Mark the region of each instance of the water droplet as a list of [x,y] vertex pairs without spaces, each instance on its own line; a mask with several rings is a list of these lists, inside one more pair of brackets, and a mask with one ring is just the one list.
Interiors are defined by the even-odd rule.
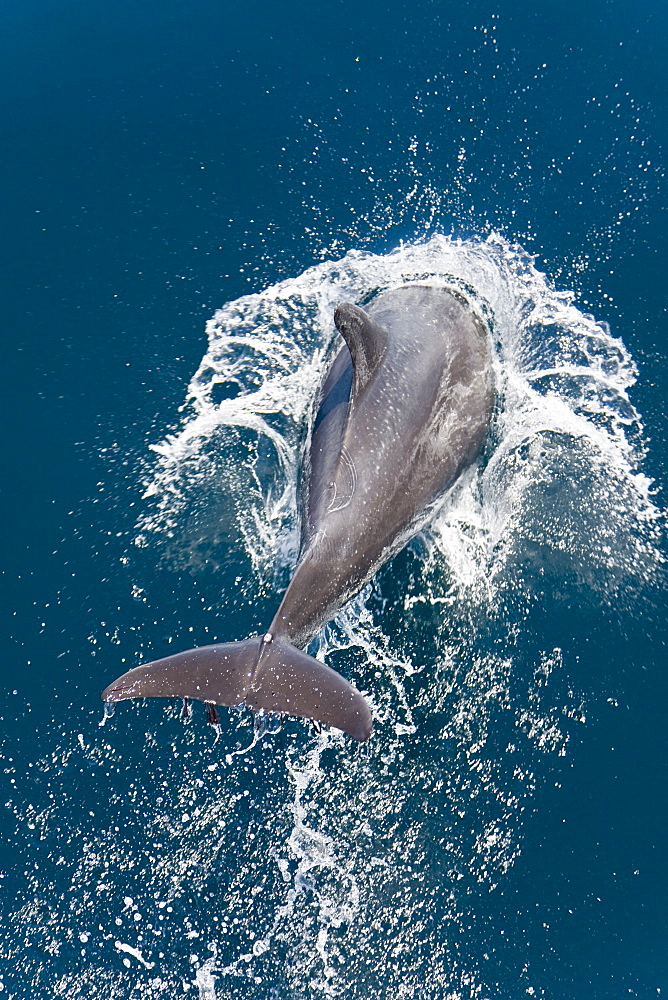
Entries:
[[282,724],[282,717],[278,714],[261,712],[254,713],[254,729],[256,741],[260,739],[267,734],[274,734],[280,731]]
[[206,702],[205,705],[206,709],[207,721],[209,725],[219,728],[220,719],[215,703]]
[[107,720],[113,717],[115,710],[115,703],[109,702],[105,702],[103,709],[103,716],[98,725],[101,727],[105,725]]

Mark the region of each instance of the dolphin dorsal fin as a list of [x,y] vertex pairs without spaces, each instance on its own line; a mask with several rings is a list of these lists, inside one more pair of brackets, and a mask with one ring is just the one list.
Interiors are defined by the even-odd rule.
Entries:
[[388,337],[387,331],[377,323],[361,308],[349,303],[342,303],[335,308],[334,317],[335,325],[343,337],[351,353],[354,375],[352,398],[355,398],[368,382],[376,369],[385,351]]

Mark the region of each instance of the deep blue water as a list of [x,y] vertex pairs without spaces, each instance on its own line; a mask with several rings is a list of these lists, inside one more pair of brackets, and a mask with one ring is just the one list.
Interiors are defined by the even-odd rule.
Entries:
[[[252,997],[651,998],[668,991],[665,579],[662,565],[666,464],[666,114],[668,8],[657,3],[445,4],[152,3],[27,2],[0,12],[5,359],[2,510],[4,530],[2,777],[2,994],[11,997]],[[200,718],[185,728],[156,704],[122,708],[102,730],[99,691],[124,668],[165,648],[242,637],[267,624],[289,570],[294,526],[290,470],[298,446],[318,347],[328,335],[315,308],[397,279],[398,266],[409,276],[453,274],[491,307],[504,394],[483,465],[428,535],[400,554],[326,638],[332,660],[372,696],[379,718],[373,742],[361,750],[292,722],[245,755],[225,756],[251,742],[251,720],[225,715],[217,744]],[[211,376],[231,371],[246,394],[267,380],[266,408],[233,409],[189,438],[215,410]],[[270,353],[253,362],[243,343],[258,327]],[[219,307],[253,293],[210,325],[209,355],[204,327]],[[275,443],[247,421],[264,414]],[[284,369],[275,360],[281,342],[293,345]],[[224,354],[228,333],[239,334],[238,353]],[[578,376],[535,374],[579,365]],[[571,313],[554,290],[574,291]],[[189,384],[201,394],[183,409]]]

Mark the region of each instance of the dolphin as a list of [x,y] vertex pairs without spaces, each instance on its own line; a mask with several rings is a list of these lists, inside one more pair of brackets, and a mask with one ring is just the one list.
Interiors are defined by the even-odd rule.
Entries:
[[216,644],[181,652],[131,669],[107,687],[101,696],[106,704],[141,697],[178,697],[206,702],[209,721],[217,721],[216,705],[234,706],[243,703],[253,711],[294,715],[339,728],[361,743],[371,736],[372,717],[364,697],[343,676],[303,651],[320,630],[428,520],[462,472],[477,459],[485,442],[494,404],[491,338],[488,329],[459,291],[419,284],[408,284],[378,293],[364,309],[348,303],[338,305],[333,319],[343,341],[319,389],[310,441],[305,451],[301,488],[301,544],[297,567],[267,633],[239,642]]

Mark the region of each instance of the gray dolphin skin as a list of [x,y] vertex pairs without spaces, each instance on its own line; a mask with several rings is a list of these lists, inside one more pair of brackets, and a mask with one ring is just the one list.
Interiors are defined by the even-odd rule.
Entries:
[[108,703],[142,697],[178,697],[206,702],[210,721],[217,718],[214,705],[244,705],[256,712],[290,714],[337,727],[359,741],[367,741],[372,731],[371,713],[362,695],[341,675],[303,651],[316,634],[431,517],[439,502],[464,470],[477,459],[486,437],[494,403],[491,338],[487,329],[461,294],[438,287],[410,284],[379,293],[365,309],[346,303],[335,308],[334,321],[344,341],[321,385],[315,419],[303,469],[301,549],[296,570],[267,633],[240,642],[210,645],[175,654],[130,670],[106,688],[101,697]]

